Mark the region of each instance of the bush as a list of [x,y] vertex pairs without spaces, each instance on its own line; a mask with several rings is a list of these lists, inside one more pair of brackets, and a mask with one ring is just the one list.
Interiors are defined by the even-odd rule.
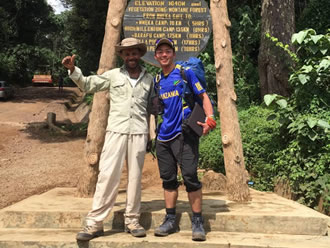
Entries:
[[273,165],[276,158],[276,154],[281,148],[281,143],[280,139],[279,126],[278,122],[274,120],[270,121],[267,121],[267,116],[274,112],[259,106],[253,106],[248,109],[239,112],[240,123],[245,163],[246,168],[251,176],[250,180],[254,182],[253,187],[259,190],[268,191],[272,191],[274,187],[273,177],[277,175]]
[[222,149],[221,136],[219,121],[217,121],[217,125],[216,129],[210,132],[207,136],[203,136],[200,140],[199,151],[199,167],[205,169],[211,169],[217,172],[221,172],[221,173],[225,174],[224,165],[223,153]]
[[[270,122],[266,120],[267,116],[274,112],[270,110],[256,106],[252,106],[251,108],[239,112],[241,131],[245,161],[245,165],[251,176],[251,180],[255,182],[254,187],[260,190],[272,190],[274,173],[272,165],[274,161],[276,152],[280,150],[279,130],[278,132],[279,125],[275,120]],[[217,172],[225,173],[224,161],[222,147],[220,126],[218,122],[217,128],[208,135],[201,138],[199,151],[200,153],[199,164],[201,168],[207,169],[211,169]]]
[[330,158],[330,147],[329,143],[330,133],[330,114],[329,110],[330,102],[330,33],[323,35],[317,35],[313,29],[305,30],[293,35],[292,40],[293,44],[297,47],[297,53],[295,57],[295,66],[289,80],[294,92],[288,99],[277,95],[266,95],[264,100],[266,105],[276,110],[279,120],[282,144],[285,144],[285,148],[278,152],[274,165],[275,170],[278,178],[284,179],[289,181],[295,199],[309,207],[318,208],[321,199],[320,210],[330,213],[330,168],[329,164]]

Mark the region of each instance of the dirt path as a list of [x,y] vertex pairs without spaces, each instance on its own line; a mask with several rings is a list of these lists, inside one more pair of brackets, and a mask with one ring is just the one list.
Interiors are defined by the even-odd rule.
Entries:
[[[0,209],[35,194],[41,193],[55,187],[75,187],[82,169],[85,165],[83,158],[83,149],[85,140],[85,136],[75,137],[68,137],[61,135],[55,134],[46,128],[41,128],[39,124],[44,122],[48,112],[52,112],[56,113],[56,120],[63,122],[75,121],[72,115],[68,113],[64,103],[75,94],[79,94],[78,88],[64,88],[63,92],[59,93],[57,88],[41,87],[27,87],[16,92],[16,97],[8,101],[0,101],[0,183],[1,187],[0,194]],[[157,165],[152,159],[151,155],[147,154],[145,163],[142,182],[143,187],[156,187],[160,189],[160,183]],[[126,177],[126,172],[124,171],[121,184],[124,188]]]

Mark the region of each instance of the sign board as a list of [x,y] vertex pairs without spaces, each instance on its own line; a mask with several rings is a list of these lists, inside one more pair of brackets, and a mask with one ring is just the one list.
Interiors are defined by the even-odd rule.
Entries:
[[176,60],[186,60],[192,56],[196,57],[205,48],[210,37],[212,26],[210,13],[207,3],[203,0],[175,0],[171,1],[165,0],[131,0],[128,5],[125,12],[123,24],[124,34],[125,37],[134,37],[147,44],[147,53],[142,59],[151,64],[158,66],[158,64],[154,58],[154,46],[156,41],[161,38],[171,38],[174,42],[176,50]]

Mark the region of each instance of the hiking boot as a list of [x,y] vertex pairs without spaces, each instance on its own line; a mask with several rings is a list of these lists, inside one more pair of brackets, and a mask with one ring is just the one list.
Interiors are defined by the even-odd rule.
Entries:
[[155,229],[155,233],[154,231],[155,236],[166,236],[172,233],[178,232],[179,230],[179,228],[176,223],[176,215],[172,214],[167,214],[163,222],[159,227]]
[[198,217],[194,217],[193,215],[192,220],[192,240],[197,241],[205,241],[206,239],[205,233],[203,225],[203,218],[202,216]]
[[130,233],[132,236],[137,237],[144,237],[146,236],[146,232],[144,228],[141,226],[137,220],[133,220],[130,224],[126,224],[125,227],[125,232]]
[[104,231],[102,227],[90,226],[86,225],[83,230],[84,231],[81,231],[77,234],[76,239],[82,241],[88,241],[92,239],[97,237],[102,236],[104,235]]

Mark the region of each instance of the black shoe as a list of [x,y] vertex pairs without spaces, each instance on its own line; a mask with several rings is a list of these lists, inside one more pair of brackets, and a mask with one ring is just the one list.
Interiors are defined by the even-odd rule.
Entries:
[[155,236],[166,236],[168,235],[179,231],[179,229],[176,223],[176,215],[172,214],[167,214],[163,222],[159,227],[155,229],[155,233],[154,231]]
[[92,239],[97,237],[102,236],[104,235],[104,231],[103,228],[100,229],[94,226],[85,226],[83,230],[84,231],[81,231],[77,234],[76,239],[82,241],[88,241]]
[[205,233],[203,225],[203,218],[202,216],[198,217],[194,217],[193,215],[192,220],[192,240],[197,241],[205,241],[206,239]]

